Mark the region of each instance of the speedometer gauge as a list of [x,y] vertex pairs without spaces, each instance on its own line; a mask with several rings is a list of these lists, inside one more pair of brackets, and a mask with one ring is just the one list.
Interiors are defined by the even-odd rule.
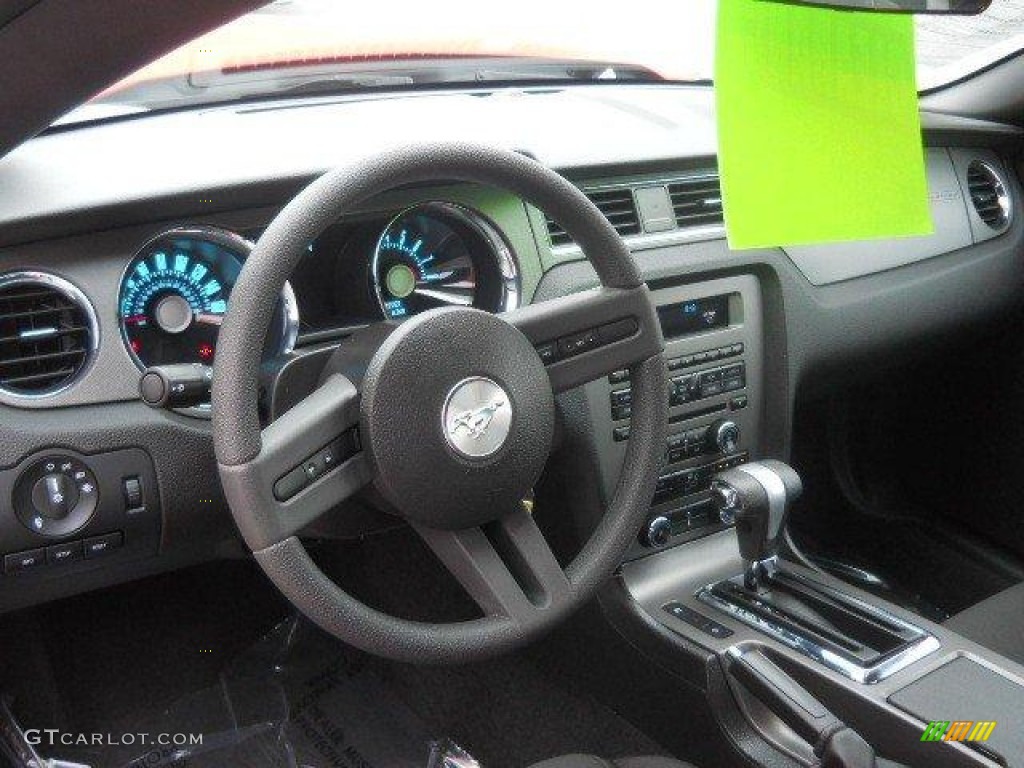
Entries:
[[371,264],[374,290],[386,319],[400,319],[427,309],[446,306],[471,306],[491,311],[510,309],[517,305],[519,293],[518,271],[509,249],[495,229],[479,214],[449,203],[433,202],[417,206],[402,213],[391,221],[379,238]]
[[[228,307],[229,296],[251,247],[249,242],[231,232],[209,228],[171,230],[150,241],[129,264],[121,283],[118,306],[122,334],[132,356],[141,367],[179,363],[212,364],[215,358],[218,331]],[[271,356],[289,351],[294,344],[297,327],[294,298],[286,285],[267,340],[266,354]]]

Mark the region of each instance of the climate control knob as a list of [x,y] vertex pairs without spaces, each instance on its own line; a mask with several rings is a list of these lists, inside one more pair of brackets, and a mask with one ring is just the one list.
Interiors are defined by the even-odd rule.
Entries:
[[710,427],[708,431],[708,438],[709,446],[712,450],[727,454],[735,452],[739,448],[740,434],[740,430],[738,426],[735,422],[728,420],[723,420],[717,422]]
[[643,534],[643,542],[644,546],[651,548],[659,547],[665,545],[668,541],[671,535],[671,522],[667,517],[661,516],[657,516],[650,520]]

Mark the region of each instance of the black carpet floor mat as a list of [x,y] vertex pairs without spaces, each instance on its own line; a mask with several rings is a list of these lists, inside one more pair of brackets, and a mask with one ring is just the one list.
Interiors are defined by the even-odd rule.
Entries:
[[207,766],[401,768],[427,765],[432,743],[457,743],[487,768],[517,768],[561,753],[588,752],[610,757],[664,753],[664,749],[607,706],[574,686],[573,678],[536,665],[528,652],[461,667],[421,667],[387,662],[355,651],[293,616],[248,564],[220,564],[90,595],[27,612],[19,619],[35,660],[9,679],[0,682],[8,692],[15,692],[14,709],[24,728],[57,728],[75,734],[203,733],[203,744],[170,748],[143,748],[140,743],[39,749],[43,756],[79,761],[95,768],[119,768],[130,765],[203,767]]

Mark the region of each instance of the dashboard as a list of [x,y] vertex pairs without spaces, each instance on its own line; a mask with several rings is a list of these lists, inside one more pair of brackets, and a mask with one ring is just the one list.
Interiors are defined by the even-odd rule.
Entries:
[[[29,142],[0,161],[0,553],[34,573],[0,575],[0,611],[241,551],[217,481],[207,412],[151,410],[139,401],[139,380],[146,366],[216,362],[217,333],[245,258],[271,220],[299,189],[329,167],[395,144],[398,123],[424,125],[422,139],[473,139],[525,151],[575,181],[623,235],[656,299],[668,342],[671,429],[664,476],[651,514],[658,531],[640,531],[631,558],[707,534],[702,497],[708,473],[730,461],[787,456],[796,392],[871,376],[872,361],[955,333],[1017,308],[1024,283],[1024,199],[1009,153],[1023,137],[1015,128],[924,114],[934,233],[928,237],[854,244],[735,252],[725,242],[710,90],[701,88],[617,85],[308,100],[287,107],[222,107],[56,131]],[[509,192],[470,184],[442,182],[396,189],[350,210],[315,239],[280,297],[263,353],[267,369],[306,371],[291,380],[315,381],[319,365],[348,337],[377,322],[396,322],[437,306],[471,306],[495,313],[595,287],[597,275],[559,225]],[[590,480],[574,502],[605,498],[617,481],[629,425],[629,376],[619,373],[563,396],[567,439],[580,445],[575,457],[593,457]],[[51,528],[51,517],[34,515],[50,487],[65,490],[75,526]],[[352,515],[339,533],[356,536],[375,524]]]

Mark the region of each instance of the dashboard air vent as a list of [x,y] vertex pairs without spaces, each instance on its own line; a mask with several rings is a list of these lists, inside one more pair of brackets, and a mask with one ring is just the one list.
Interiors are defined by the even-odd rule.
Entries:
[[980,218],[992,229],[1001,230],[1008,224],[1010,208],[1008,192],[1000,178],[990,166],[980,161],[972,161],[968,167],[967,176],[970,198]]
[[[613,189],[584,191],[586,195],[601,211],[621,236],[635,235],[641,233],[641,228],[639,216],[631,188],[617,188]],[[571,244],[572,240],[566,231],[554,220],[547,218],[548,231],[552,247]]]
[[14,273],[0,276],[0,390],[8,394],[25,397],[37,397],[55,394],[70,385],[89,363],[98,340],[96,317],[87,299],[77,288],[58,277],[42,273]]
[[682,228],[720,224],[724,222],[720,184],[718,175],[706,175],[678,181],[668,184],[668,190],[677,225]]

